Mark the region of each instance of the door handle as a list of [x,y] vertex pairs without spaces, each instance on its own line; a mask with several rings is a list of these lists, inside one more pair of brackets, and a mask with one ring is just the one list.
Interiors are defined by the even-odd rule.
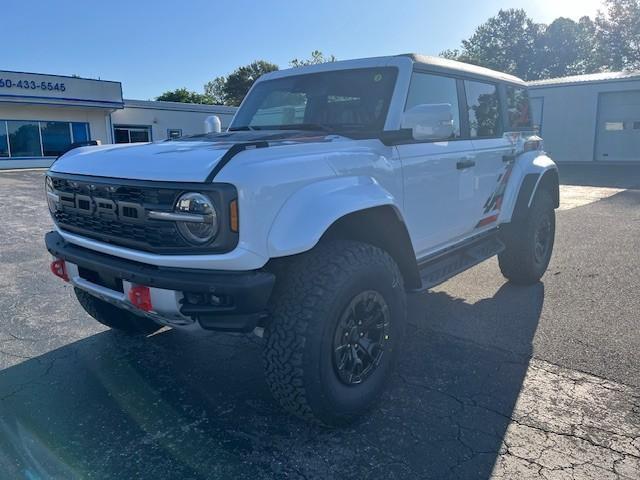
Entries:
[[472,167],[476,165],[476,162],[473,160],[461,160],[456,163],[456,168],[460,170],[466,169]]

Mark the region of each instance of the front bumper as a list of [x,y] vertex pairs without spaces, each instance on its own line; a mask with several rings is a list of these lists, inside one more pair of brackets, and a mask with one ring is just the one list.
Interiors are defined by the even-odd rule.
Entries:
[[[268,303],[275,281],[274,274],[262,270],[248,271],[222,271],[160,267],[131,261],[97,252],[66,242],[58,232],[48,232],[45,237],[46,249],[55,257],[63,260],[68,264],[71,284],[93,295],[139,315],[150,317],[160,323],[176,327],[184,327],[196,324],[208,330],[248,332],[254,329],[262,318],[266,317]],[[149,312],[136,309],[126,296],[133,284],[150,287],[152,298],[156,298],[158,307]],[[214,304],[208,301],[213,296],[224,301]],[[203,302],[193,302],[194,298]]]

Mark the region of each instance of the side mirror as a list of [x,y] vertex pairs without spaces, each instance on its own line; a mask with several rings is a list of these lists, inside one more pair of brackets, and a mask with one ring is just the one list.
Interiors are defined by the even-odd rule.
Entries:
[[208,116],[205,120],[205,133],[221,133],[221,123],[220,119],[217,115]]
[[411,129],[412,133],[413,139],[417,141],[432,140],[443,140],[450,139],[454,133],[452,105],[448,104],[419,104],[404,112],[401,124],[401,128],[406,129]]

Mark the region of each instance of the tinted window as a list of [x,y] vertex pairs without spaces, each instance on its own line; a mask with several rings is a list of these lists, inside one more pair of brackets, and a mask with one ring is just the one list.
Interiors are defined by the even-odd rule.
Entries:
[[468,110],[470,131],[471,137],[495,137],[501,135],[502,131],[500,116],[499,99],[496,85],[486,83],[470,81],[464,81],[465,86]]
[[128,143],[151,142],[151,137],[150,128],[143,126],[114,126],[114,137],[115,143]]
[[14,121],[8,121],[8,130],[11,153],[11,157],[38,157],[42,156],[39,126],[38,122]]
[[379,68],[353,69],[292,76],[260,82],[255,86],[238,111],[229,130],[246,129],[293,129],[297,128],[314,129],[338,133],[347,132],[370,132],[379,131],[383,128],[397,73],[396,68]]
[[9,155],[8,148],[8,141],[6,127],[6,122],[0,120],[0,157],[6,157]]
[[460,123],[457,92],[455,79],[436,75],[419,73],[414,73],[412,77],[405,109],[406,110],[420,104],[447,104],[451,105],[454,123],[454,137],[460,137]]
[[84,123],[72,123],[73,138],[73,142],[76,143],[81,142],[85,142],[89,140],[88,124]]
[[510,86],[506,86],[507,102],[507,109],[510,128],[515,128],[532,127],[532,117],[531,113],[528,93],[527,89]]
[[66,151],[72,143],[71,138],[71,131],[68,122],[40,122],[41,131],[44,156],[56,156],[60,155]]

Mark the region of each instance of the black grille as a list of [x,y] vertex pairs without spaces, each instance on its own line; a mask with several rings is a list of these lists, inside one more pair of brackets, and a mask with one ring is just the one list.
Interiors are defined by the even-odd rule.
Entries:
[[[157,253],[220,253],[232,250],[238,244],[238,233],[230,230],[229,204],[237,198],[237,192],[234,186],[224,183],[169,182],[119,179],[54,173],[49,173],[53,188],[61,199],[52,215],[56,223],[62,230],[116,245]],[[151,210],[172,212],[179,196],[188,191],[204,192],[212,201],[218,213],[219,229],[217,236],[210,244],[199,246],[190,245],[179,232],[174,222],[149,219],[147,213]]]
[[[150,220],[145,218],[138,222],[123,221],[119,219],[97,214],[90,215],[62,205],[53,214],[54,219],[60,228],[102,241],[143,250],[158,252],[170,252],[176,249],[184,250],[191,247],[179,233],[175,224],[171,222]],[[88,182],[52,177],[53,187],[64,199],[64,194],[78,194],[120,202],[129,202],[141,205],[147,210],[162,210],[171,211],[181,190],[168,188],[146,187]]]

